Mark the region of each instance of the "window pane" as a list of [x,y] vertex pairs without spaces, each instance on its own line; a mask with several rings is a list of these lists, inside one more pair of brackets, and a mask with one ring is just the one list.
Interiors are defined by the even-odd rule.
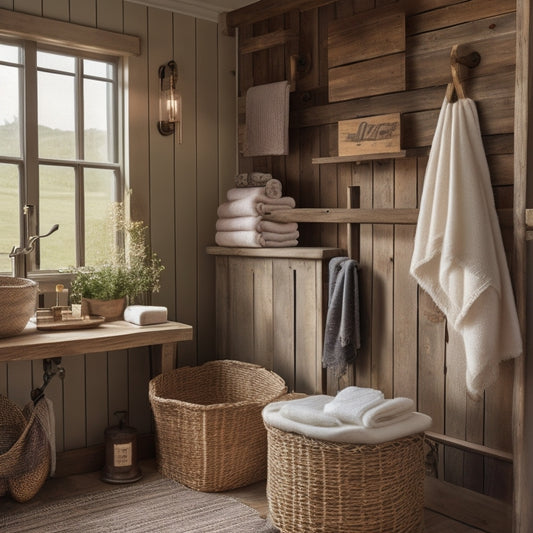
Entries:
[[114,236],[109,225],[109,216],[111,205],[116,199],[115,179],[115,171],[99,169],[86,169],[84,175],[85,193],[85,265],[93,265],[105,262],[109,258],[114,246]]
[[108,62],[99,61],[91,60],[84,60],[83,64],[84,66],[84,75],[110,79],[113,78],[113,64]]
[[13,156],[21,156],[20,128],[19,83],[19,68],[10,66],[0,65],[0,155]]
[[39,194],[40,204],[39,233],[47,233],[54,224],[59,224],[59,230],[40,241],[40,268],[45,270],[63,268],[76,265],[75,196],[75,176],[73,168],[41,165],[39,179]]
[[85,136],[85,160],[89,161],[110,162],[115,162],[114,137],[114,130],[112,121],[113,111],[112,84],[108,82],[85,79],[84,82],[84,114]]
[[21,60],[20,59],[20,47],[14,45],[0,44],[0,60],[6,62],[20,64]]
[[0,272],[11,272],[11,261],[8,256],[14,246],[20,246],[20,210],[19,187],[19,170],[17,165],[4,164],[0,163],[0,208],[2,227],[2,231],[0,231]]
[[40,51],[37,51],[37,64],[38,68],[43,68],[61,71],[71,73],[75,73],[75,58],[58,54]]
[[39,132],[39,156],[43,158],[68,159],[76,159],[75,130],[75,110],[74,87],[74,78],[70,76],[39,72],[38,79],[38,110]]

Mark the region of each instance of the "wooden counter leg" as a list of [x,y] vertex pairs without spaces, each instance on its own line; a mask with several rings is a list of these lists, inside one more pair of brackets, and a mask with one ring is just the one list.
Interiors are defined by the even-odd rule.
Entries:
[[152,348],[153,361],[154,375],[171,370],[175,368],[177,343],[164,343],[166,344],[153,345]]

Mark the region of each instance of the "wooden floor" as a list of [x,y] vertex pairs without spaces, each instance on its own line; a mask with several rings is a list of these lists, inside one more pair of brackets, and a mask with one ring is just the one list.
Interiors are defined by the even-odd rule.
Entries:
[[[0,498],[0,514],[7,513],[15,513],[23,509],[32,508],[55,502],[59,499],[89,492],[103,491],[115,488],[118,486],[100,481],[100,472],[92,473],[59,478],[50,478],[36,496],[30,501],[23,504],[18,503],[7,497]],[[484,533],[483,531],[450,519],[438,513],[425,509],[425,533]],[[269,511],[265,491],[265,481],[250,486],[221,493],[235,498],[255,509],[264,517]],[[143,477],[138,483],[146,482],[160,477],[153,460],[147,460],[140,463]]]

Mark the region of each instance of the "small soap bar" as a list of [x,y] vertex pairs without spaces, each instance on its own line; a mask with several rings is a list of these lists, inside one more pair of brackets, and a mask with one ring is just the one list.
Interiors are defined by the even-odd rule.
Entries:
[[131,305],[127,307],[124,312],[124,320],[137,325],[147,325],[161,323],[167,321],[167,308],[162,306]]

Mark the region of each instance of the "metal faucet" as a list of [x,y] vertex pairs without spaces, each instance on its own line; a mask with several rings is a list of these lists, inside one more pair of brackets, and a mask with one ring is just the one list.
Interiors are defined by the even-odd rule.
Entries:
[[54,224],[47,234],[30,236],[27,243],[24,247],[14,247],[9,255],[12,261],[12,276],[16,277],[27,278],[27,270],[25,257],[28,253],[32,252],[36,241],[40,239],[48,236],[59,229],[59,224]]

